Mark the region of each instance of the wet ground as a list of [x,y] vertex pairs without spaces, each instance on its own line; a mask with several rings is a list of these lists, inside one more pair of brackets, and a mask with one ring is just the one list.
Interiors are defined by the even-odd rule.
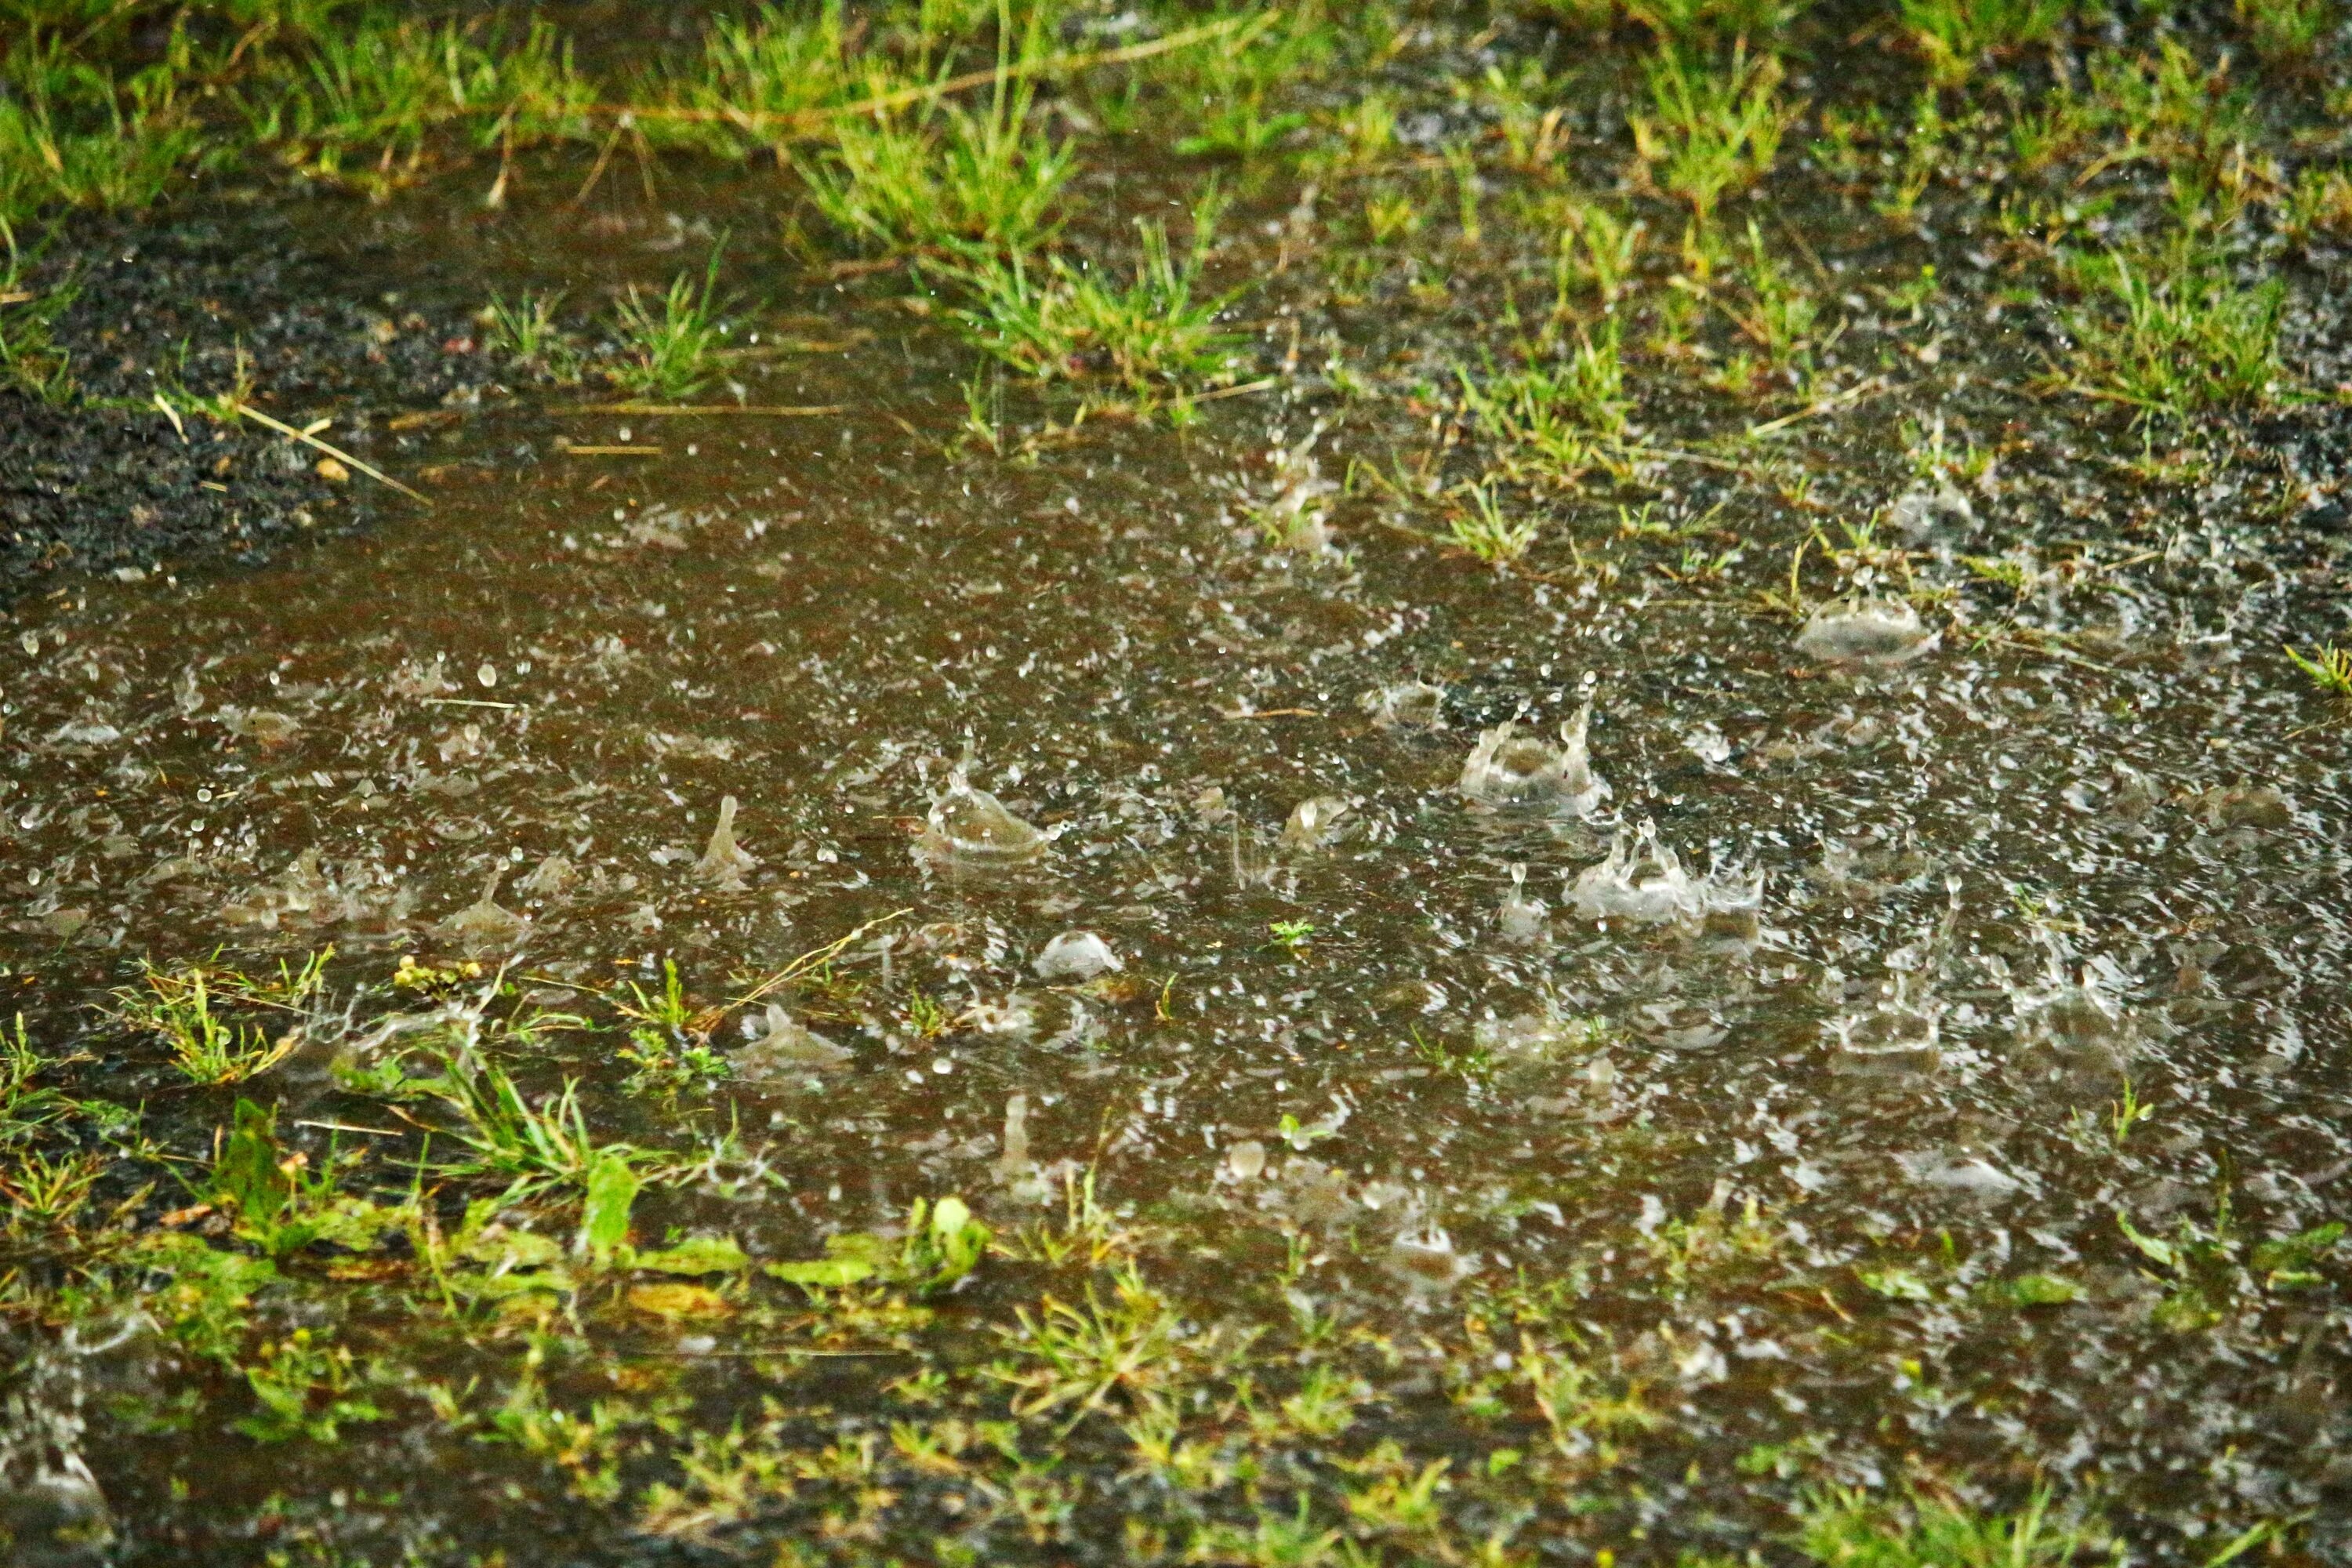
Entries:
[[[1004,458],[961,432],[968,358],[887,301],[902,282],[744,268],[782,353],[740,361],[743,403],[825,413],[633,416],[462,370],[463,301],[484,285],[663,278],[725,224],[617,197],[601,230],[524,203],[457,277],[420,276],[373,328],[348,286],[302,331],[376,333],[394,390],[280,384],[280,406],[359,406],[353,449],[427,493],[430,510],[378,493],[379,527],[292,543],[259,567],[94,578],[15,605],[0,664],[5,974],[41,1048],[90,1053],[53,1078],[86,1102],[75,1146],[121,1156],[93,1189],[150,1239],[77,1248],[13,1230],[16,1518],[59,1510],[121,1562],[1336,1561],[1669,1561],[1686,1552],[1785,1556],[1805,1500],[1849,1485],[2014,1510],[2039,1482],[2152,1562],[2206,1563],[2266,1521],[2308,1562],[2352,1555],[2346,1266],[2332,1230],[2352,1188],[2342,712],[2278,654],[2335,630],[2343,541],[2303,488],[2105,466],[2121,425],[2009,422],[2030,342],[1975,344],[1967,374],[1888,352],[1899,393],[1794,425],[1766,466],[1680,453],[1675,405],[1643,410],[1657,452],[1506,572],[1439,546],[1381,469],[1422,416],[1349,402],[1313,375],[1204,405],[1192,426],[1105,422]],[[577,1078],[586,1128],[648,1152],[632,1268],[588,1247],[578,1194],[541,1194],[483,1230],[503,1177],[442,1173],[465,1124],[423,1079],[454,1041],[511,1071],[534,1104]],[[193,1088],[158,1044],[91,1010],[148,960],[268,971],[334,947],[279,1063],[239,1088]],[[261,1258],[212,1177],[240,1093],[278,1105],[268,1157],[409,1214]],[[1370,365],[1460,339],[1275,284],[1250,304],[1267,369],[1305,338]],[[976,1268],[793,1271],[952,1193],[998,1237]],[[303,241],[356,272],[450,238],[423,199]],[[2004,453],[1965,490],[1906,464],[1902,423],[1939,414]],[[1034,855],[990,859],[940,842],[975,806],[958,777],[1046,836]],[[2324,469],[2334,417],[2307,409],[2218,437]],[[241,440],[238,464],[349,505],[304,449]],[[1222,265],[1267,269],[1292,193],[1276,193]],[[672,1026],[628,1035],[670,963],[685,992]],[[748,1003],[764,975],[854,932],[831,961]],[[731,1238],[740,1256],[658,1259],[692,1238]],[[1586,754],[1552,744],[1590,701]]]

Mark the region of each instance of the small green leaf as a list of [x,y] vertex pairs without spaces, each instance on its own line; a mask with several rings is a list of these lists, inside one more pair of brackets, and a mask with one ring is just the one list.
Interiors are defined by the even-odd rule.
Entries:
[[608,1150],[598,1156],[585,1182],[586,1198],[577,1248],[593,1258],[604,1258],[626,1243],[632,1206],[643,1183],[626,1157]]
[[1927,1282],[1911,1270],[1895,1265],[1885,1268],[1857,1270],[1858,1278],[1864,1286],[1885,1299],[1899,1300],[1926,1301],[1933,1299],[1932,1289]]
[[2137,1229],[2121,1211],[2117,1211],[2116,1216],[2119,1228],[2127,1239],[2145,1256],[2160,1266],[2168,1268],[2176,1266],[2179,1256],[2175,1247],[2159,1239],[2147,1236]]
[[2083,1300],[2083,1289],[2075,1282],[2055,1275],[2032,1273],[2009,1279],[1989,1282],[1980,1293],[1987,1301],[2020,1309],[2069,1304]]
[[233,1131],[226,1141],[215,1167],[214,1194],[235,1205],[240,1217],[264,1229],[273,1225],[285,1209],[292,1194],[292,1179],[279,1167],[280,1154],[275,1134],[275,1108],[266,1111],[250,1100],[240,1098],[235,1105]]
[[871,1262],[851,1258],[835,1258],[827,1259],[772,1263],[763,1267],[766,1274],[783,1282],[814,1288],[838,1289],[859,1283],[874,1275],[877,1269]]
[[721,1237],[691,1237],[672,1247],[634,1253],[628,1259],[630,1267],[639,1270],[685,1276],[742,1272],[750,1267],[750,1258],[733,1238]]

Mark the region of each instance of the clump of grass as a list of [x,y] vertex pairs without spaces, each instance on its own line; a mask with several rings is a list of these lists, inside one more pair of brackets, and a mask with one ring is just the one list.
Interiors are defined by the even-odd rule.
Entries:
[[457,1173],[505,1178],[508,1182],[509,1201],[551,1188],[585,1188],[603,1164],[634,1160],[636,1152],[625,1145],[600,1143],[589,1130],[576,1079],[566,1079],[559,1091],[535,1105],[528,1100],[505,1069],[466,1050],[452,1052],[431,1088],[463,1121],[454,1136],[472,1152],[451,1168]]
[[2260,57],[2275,63],[2305,60],[2315,53],[2327,31],[2338,19],[2332,0],[2236,0],[2235,12]]
[[121,78],[68,52],[65,40],[34,26],[0,61],[0,217],[21,220],[51,205],[96,207],[142,206],[155,201],[174,174],[195,156],[203,142],[202,132],[179,99],[177,74],[169,65]]
[[223,1008],[298,1014],[323,985],[325,966],[333,952],[330,947],[313,954],[298,972],[282,964],[275,981],[202,963],[168,971],[146,965],[142,985],[115,992],[115,1017],[163,1041],[176,1068],[193,1083],[213,1086],[241,1082],[268,1070],[294,1050],[305,1037],[299,1021],[275,1035],[260,1022],[229,1015]]
[[2091,297],[2067,317],[2076,344],[2065,383],[2084,395],[2127,404],[2147,415],[2184,416],[2221,406],[2264,402],[2284,374],[2276,351],[2284,285],[2275,279],[2248,288],[2235,280],[2222,257],[2179,236],[2163,248],[2069,258],[2065,269]]
[[1679,45],[1708,44],[1729,39],[1767,38],[1787,28],[1807,7],[1811,0],[1634,0],[1626,6],[1628,14],[1668,42]]
[[1555,271],[1556,313],[1566,315],[1572,297],[1589,292],[1606,307],[1617,302],[1631,278],[1645,228],[1639,219],[1629,221],[1601,204],[1579,200],[1565,205],[1559,212]]
[[1727,307],[1727,312],[1748,338],[1757,344],[1772,366],[1784,369],[1806,357],[1820,313],[1819,300],[1766,248],[1759,225],[1751,219],[1748,227],[1748,259],[1741,273],[1748,297],[1744,308]]
[[1176,261],[1162,224],[1139,221],[1142,252],[1135,271],[1122,285],[1055,256],[1044,279],[1019,257],[987,257],[960,275],[977,299],[974,306],[957,311],[956,321],[970,342],[1013,368],[1039,378],[1074,377],[1097,366],[1139,397],[1194,387],[1222,374],[1238,338],[1216,326],[1216,318],[1244,289],[1209,296],[1202,289],[1202,273],[1213,236],[1214,193],[1195,209],[1192,243],[1183,262]]
[[2321,690],[2343,701],[2352,702],[2352,650],[2329,643],[2316,646],[2306,654],[2287,646],[2284,650],[2291,661]]
[[724,303],[716,293],[719,253],[715,251],[699,285],[681,273],[664,294],[649,299],[633,284],[614,307],[614,327],[622,356],[607,372],[617,385],[640,396],[673,400],[690,396],[709,384],[726,328],[721,317]]
[[2352,178],[2341,168],[2305,168],[2280,204],[2278,221],[2281,232],[2297,246],[2308,246],[2316,236],[2324,234],[2339,238],[2352,235]]
[[1319,4],[1308,4],[1265,14],[1265,24],[1245,27],[1163,71],[1166,86],[1180,102],[1201,106],[1189,132],[1175,139],[1175,150],[1183,154],[1247,160],[1265,154],[1308,122],[1305,114],[1275,107],[1277,90],[1308,77],[1332,51],[1336,36]]
[[551,23],[535,19],[520,39],[509,43],[494,25],[424,24],[371,15],[354,26],[322,30],[304,58],[289,61],[248,100],[255,134],[311,177],[355,186],[377,200],[417,176],[426,163],[431,137],[446,128],[465,127],[480,146],[518,147],[586,133],[594,89],[574,69],[569,46]]
[[773,4],[762,5],[748,16],[719,16],[712,21],[698,58],[664,83],[663,101],[678,112],[646,117],[646,130],[661,141],[730,156],[772,148],[782,162],[789,159],[783,134],[800,115],[844,100],[859,79],[851,62],[851,37],[840,0],[829,0],[815,16],[794,15]]
[[44,403],[58,406],[71,400],[75,389],[68,353],[54,342],[53,324],[74,300],[77,290],[71,283],[58,285],[40,294],[23,285],[22,261],[5,222],[0,223],[0,236],[9,243],[9,266],[0,275],[0,386],[11,386]]
[[569,342],[555,319],[565,291],[523,289],[511,302],[502,294],[494,294],[479,317],[485,325],[484,345],[493,353],[504,354],[526,367],[551,372],[561,376],[567,374],[572,358]]
[[2053,1493],[2046,1484],[2037,1487],[2021,1510],[2012,1514],[1981,1515],[1953,1501],[1914,1496],[1903,1506],[1851,1489],[1832,1489],[1811,1494],[1804,1500],[1796,1545],[1809,1559],[1836,1568],[2067,1568],[2106,1548],[2106,1536],[2095,1521],[2063,1521],[2052,1516]]
[[1680,47],[1665,47],[1644,64],[1653,112],[1633,116],[1632,123],[1639,153],[1662,189],[1686,201],[1702,220],[1710,216],[1723,196],[1746,189],[1771,170],[1783,135],[1799,110],[1780,99],[1779,90],[1784,73],[1778,58],[1768,53],[1750,56],[1743,39],[1722,69],[1716,68],[1702,56]]
[[1523,559],[1540,535],[1540,520],[1531,516],[1514,518],[1505,514],[1494,486],[1475,481],[1463,487],[1468,504],[1454,510],[1448,520],[1448,530],[1443,540],[1485,563],[1501,567]]
[[1926,62],[1932,80],[1939,87],[1956,87],[1967,81],[1988,57],[2012,52],[2048,39],[2067,17],[2070,0],[1902,0],[1901,16],[1915,47]]
[[868,247],[889,253],[974,247],[1008,254],[1027,251],[1051,237],[1053,209],[1074,168],[1074,151],[1051,142],[1031,117],[1036,89],[1026,73],[1047,57],[1043,8],[1034,10],[1014,57],[1009,29],[1000,30],[997,79],[988,109],[979,113],[932,99],[911,110],[877,109],[838,121],[830,146],[820,155],[794,160],[816,208],[836,229]]
[[1483,383],[1457,369],[1465,402],[1483,434],[1512,449],[1514,468],[1543,479],[1571,480],[1601,459],[1607,444],[1624,434],[1631,406],[1624,391],[1619,326],[1612,319],[1598,339],[1586,333],[1573,351],[1559,355],[1533,344],[1520,344],[1520,363],[1505,371],[1491,366]]

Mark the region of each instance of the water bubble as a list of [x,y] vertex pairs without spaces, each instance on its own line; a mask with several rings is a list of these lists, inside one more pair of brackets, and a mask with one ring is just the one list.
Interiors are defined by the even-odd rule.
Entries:
[[1799,653],[1826,664],[1854,666],[1894,666],[1931,651],[1941,636],[1926,629],[1916,608],[1905,600],[1859,597],[1823,604],[1813,612],[1794,643]]
[[1256,1140],[1243,1140],[1227,1146],[1221,1172],[1223,1179],[1236,1183],[1255,1180],[1265,1172],[1268,1154],[1264,1144]]
[[1033,966],[1038,976],[1048,981],[1083,982],[1124,968],[1124,963],[1101,937],[1092,931],[1074,931],[1056,935],[1039,954]]

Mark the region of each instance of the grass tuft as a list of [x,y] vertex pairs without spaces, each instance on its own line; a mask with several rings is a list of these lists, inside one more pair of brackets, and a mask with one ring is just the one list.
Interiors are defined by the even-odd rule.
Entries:
[[1662,189],[1687,202],[1701,219],[1708,217],[1724,196],[1747,189],[1771,170],[1783,135],[1800,110],[1781,100],[1779,90],[1784,73],[1778,58],[1769,54],[1750,55],[1743,38],[1723,69],[1714,68],[1703,56],[1681,47],[1665,47],[1644,64],[1653,112],[1634,116],[1632,122],[1638,151]]
[[[2058,1521],[2051,1516],[2052,1493],[2046,1484],[2036,1489],[2021,1512],[1982,1516],[1948,1500],[1913,1497],[1906,1508],[1852,1489],[1832,1489],[1809,1495],[1795,1543],[1808,1558],[1833,1568],[2061,1568],[2087,1562],[2094,1553],[2107,1555],[2105,1533],[2094,1523]],[[2117,1547],[2112,1560],[2123,1561]]]
[[2150,415],[2185,416],[2221,406],[2265,402],[2284,374],[2276,352],[2284,285],[2275,279],[2250,287],[2238,283],[2221,255],[2178,236],[2168,246],[2133,254],[2113,248],[2102,256],[2074,255],[2064,260],[2065,270],[2091,297],[2067,317],[2075,345],[2066,384],[2087,395],[2125,403]]
[[1110,281],[1096,271],[1054,256],[1044,279],[1019,256],[985,258],[959,274],[977,302],[955,314],[960,328],[972,344],[1023,374],[1046,379],[1080,376],[1095,369],[1108,374],[1133,395],[1149,400],[1161,392],[1191,390],[1221,375],[1240,339],[1216,326],[1216,317],[1245,289],[1207,296],[1202,289],[1202,273],[1213,238],[1217,198],[1213,191],[1194,211],[1192,245],[1182,262],[1175,260],[1163,224],[1138,221],[1142,250],[1133,275],[1122,283]]
[[648,299],[633,284],[614,307],[614,329],[621,346],[621,359],[606,372],[617,385],[636,395],[675,401],[694,395],[709,383],[726,327],[720,314],[725,303],[715,293],[719,255],[716,249],[698,287],[688,275],[680,274],[663,295]]

